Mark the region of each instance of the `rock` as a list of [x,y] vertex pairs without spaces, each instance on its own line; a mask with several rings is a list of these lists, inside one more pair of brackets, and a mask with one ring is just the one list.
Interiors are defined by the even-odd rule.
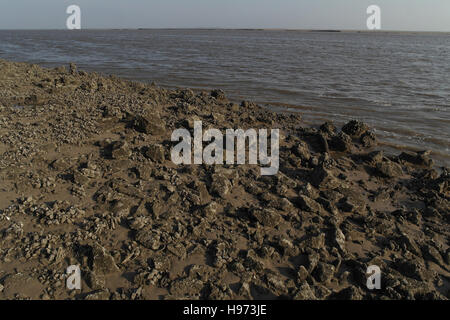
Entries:
[[92,270],[96,273],[101,275],[105,275],[113,273],[120,271],[115,262],[113,257],[107,252],[105,248],[95,243],[91,248]]
[[352,141],[350,137],[350,136],[343,132],[340,132],[340,133],[332,137],[329,143],[329,147],[333,150],[339,151],[342,152],[350,151],[352,147]]
[[323,233],[320,234],[316,236],[313,236],[305,240],[304,243],[306,248],[310,248],[318,250],[319,249],[323,248],[325,245],[325,234]]
[[391,178],[398,177],[403,175],[403,171],[401,166],[400,165],[389,160],[385,160],[387,161],[378,162],[376,165],[376,169],[379,174],[384,177]]
[[328,136],[332,136],[336,134],[337,129],[333,123],[334,122],[326,122],[320,126],[320,131],[328,135]]
[[317,299],[312,290],[308,284],[309,283],[305,283],[303,284],[302,284],[294,296],[294,300],[315,300]]
[[164,162],[165,158],[165,151],[163,146],[159,144],[154,144],[149,146],[148,146],[146,151],[145,152],[145,156],[155,162],[159,162],[160,163]]
[[172,266],[171,260],[168,258],[166,254],[160,254],[153,256],[152,260],[153,266],[156,270],[163,272],[165,272],[169,271]]
[[224,197],[230,192],[232,185],[230,181],[224,176],[220,174],[214,174],[212,177],[212,181],[209,192],[211,194],[219,196],[223,198]]
[[69,168],[69,164],[62,158],[58,158],[60,159],[57,159],[51,163],[51,167],[55,170],[59,171],[63,171]]
[[114,106],[109,105],[104,107],[103,117],[107,118],[111,118],[122,119],[123,115],[123,114],[120,108],[115,106]]
[[319,142],[321,147],[321,152],[326,153],[326,154],[330,153],[330,148],[326,135],[323,133],[322,133],[318,135]]
[[171,294],[178,298],[187,297],[192,298],[200,295],[200,293],[204,286],[203,282],[200,280],[188,277],[187,278],[179,279],[172,281],[169,289]]
[[152,216],[154,219],[158,219],[159,218],[161,214],[165,212],[166,208],[164,204],[158,201],[155,201],[150,205],[149,206],[151,210]]
[[302,265],[303,266],[300,266],[298,271],[297,274],[297,282],[300,284],[305,282],[309,275],[309,273],[307,269]]
[[133,116],[131,121],[131,125],[136,131],[147,134],[156,136],[161,135],[166,131],[165,126],[165,122],[156,114],[149,114],[145,116],[137,115]]
[[258,221],[261,225],[270,227],[274,227],[278,225],[281,220],[281,215],[272,209],[267,208],[263,209],[258,209],[254,208],[251,212],[252,217]]
[[304,195],[300,195],[299,198],[299,200],[300,208],[307,211],[315,213],[322,211],[322,206],[314,200]]
[[218,204],[214,201],[210,203],[203,208],[203,212],[206,218],[207,217],[209,219],[215,218],[215,217],[217,213],[218,208]]
[[87,272],[84,278],[88,286],[93,290],[97,290],[102,289],[105,287],[106,283],[105,279],[101,275],[97,275],[97,274],[91,271]]
[[212,97],[218,100],[226,100],[226,97],[224,91],[219,89],[214,89],[216,90],[212,90],[210,94],[211,96]]
[[326,282],[328,281],[334,276],[335,268],[334,266],[329,264],[320,262],[313,271],[312,274],[315,279],[319,282]]
[[332,238],[334,243],[341,252],[346,252],[346,248],[345,244],[346,240],[345,236],[341,230],[337,227],[334,227],[332,233]]
[[416,242],[411,237],[406,234],[402,233],[396,240],[396,241],[400,246],[418,256],[421,254],[421,250],[420,249]]
[[161,238],[159,233],[155,230],[138,230],[136,234],[136,241],[143,245],[145,247],[152,250],[156,250],[160,249],[161,245]]
[[231,106],[231,111],[234,112],[238,112],[240,110],[240,106],[238,104],[234,103],[232,103]]
[[75,75],[77,74],[77,68],[76,64],[72,63],[70,63],[69,66],[69,70],[70,74]]
[[366,148],[370,148],[376,146],[377,144],[377,139],[375,134],[371,131],[368,131],[361,135],[360,140],[361,144]]
[[374,165],[375,165],[382,162],[384,158],[384,154],[383,151],[374,151],[370,153],[367,156],[368,161],[369,161]]
[[111,157],[114,159],[125,159],[130,157],[132,152],[129,148],[128,144],[126,141],[122,140],[123,141],[117,141],[111,144]]
[[25,105],[32,105],[37,106],[44,105],[48,103],[48,99],[46,97],[39,95],[33,94],[26,98],[24,102]]
[[266,282],[269,288],[270,288],[274,291],[278,292],[279,293],[286,293],[287,291],[286,285],[284,280],[278,275],[274,273],[267,273],[266,276]]
[[290,240],[286,239],[280,239],[280,242],[279,240],[278,245],[280,249],[283,256],[294,256],[298,254],[298,249]]
[[446,265],[445,264],[441,255],[437,249],[430,245],[425,245],[422,250],[424,258],[438,264],[438,265],[442,266]]
[[359,138],[370,129],[369,128],[368,126],[362,122],[354,120],[352,120],[345,125],[343,126],[342,131],[350,136],[354,138]]
[[419,281],[424,281],[425,278],[424,273],[424,266],[417,261],[416,261],[397,259],[395,262],[396,269],[405,276],[408,277],[415,279]]
[[313,187],[310,183],[307,183],[301,187],[300,191],[300,195],[304,195],[314,200],[318,198],[319,196],[319,191]]
[[240,106],[244,108],[249,108],[251,105],[251,103],[247,101],[245,101],[245,100],[241,102]]
[[251,294],[250,284],[247,282],[241,282],[240,287],[238,293],[241,296],[246,298],[247,299],[251,299],[252,295]]
[[91,180],[80,172],[79,171],[75,171],[73,174],[73,182],[79,185],[87,185],[90,181]]
[[403,152],[399,155],[399,159],[412,164],[420,166],[431,167],[434,165],[434,161],[430,158],[427,156],[432,152],[430,151],[423,151],[418,153],[414,154],[410,152]]
[[327,169],[322,166],[317,166],[313,171],[311,174],[311,184],[317,188],[321,188],[325,187],[330,188],[332,189],[337,187],[341,184],[333,174],[332,171]]
[[108,289],[103,289],[105,290],[100,290],[90,293],[87,296],[86,294],[85,300],[109,300],[111,295]]
[[311,157],[311,156],[310,152],[306,143],[302,142],[295,146],[294,147],[294,153],[304,161],[309,161]]

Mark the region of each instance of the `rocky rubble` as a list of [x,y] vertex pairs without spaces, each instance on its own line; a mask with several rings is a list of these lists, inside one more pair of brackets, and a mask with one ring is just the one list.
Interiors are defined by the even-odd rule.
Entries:
[[[449,197],[449,168],[434,168],[429,152],[402,152],[399,156],[386,154],[378,148],[375,135],[366,124],[352,120],[340,130],[330,121],[317,128],[305,126],[298,114],[276,113],[246,101],[239,104],[229,101],[223,91],[197,92],[187,89],[169,90],[156,86],[78,71],[75,65],[52,69],[0,60],[0,299],[375,299],[446,299],[450,298]],[[204,128],[277,128],[281,130],[280,151],[280,170],[276,176],[261,176],[258,165],[175,165],[170,161],[171,132],[179,128],[192,129],[195,120],[202,120]],[[382,290],[369,290],[366,286],[366,270],[369,265],[378,265],[382,271]],[[82,290],[66,289],[66,267],[79,264],[82,274]]]

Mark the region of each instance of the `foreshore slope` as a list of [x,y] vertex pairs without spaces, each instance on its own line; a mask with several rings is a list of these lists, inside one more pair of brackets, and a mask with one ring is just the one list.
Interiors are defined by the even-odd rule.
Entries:
[[[151,84],[128,81],[116,77],[78,71],[75,65],[50,69],[28,64],[0,60],[0,299],[298,299],[446,299],[450,297],[449,200],[450,193],[448,168],[437,171],[428,152],[389,155],[379,151],[374,133],[363,122],[351,121],[341,129],[328,122],[316,127],[304,126],[299,114],[277,113],[262,108],[251,102],[231,103],[221,90],[195,93],[190,89],[170,90]],[[204,128],[231,129],[280,129],[280,169],[275,176],[261,176],[258,165],[175,165],[170,158],[172,131],[180,128],[193,129],[194,121],[202,121]],[[70,291],[66,287],[66,267],[79,264],[82,274],[82,289]],[[381,290],[369,290],[366,285],[366,269],[372,265],[378,266],[382,274]]]

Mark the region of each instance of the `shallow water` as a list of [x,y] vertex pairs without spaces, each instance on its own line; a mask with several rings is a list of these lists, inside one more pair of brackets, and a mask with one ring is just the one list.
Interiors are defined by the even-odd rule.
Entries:
[[252,100],[271,108],[301,112],[306,122],[317,124],[330,119],[341,125],[351,118],[363,120],[375,128],[378,136],[390,149],[432,150],[439,164],[450,166],[450,34],[401,33],[311,32],[247,30],[83,30],[79,31],[0,31],[0,58],[37,63],[47,66],[54,66],[74,62],[82,69],[120,76],[131,79],[147,81],[170,87],[219,88],[225,90],[229,98],[237,100]]

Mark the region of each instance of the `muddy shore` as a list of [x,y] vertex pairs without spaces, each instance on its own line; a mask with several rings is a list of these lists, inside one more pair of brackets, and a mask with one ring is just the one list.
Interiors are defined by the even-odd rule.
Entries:
[[[429,152],[386,154],[379,150],[376,137],[366,124],[350,120],[343,128],[336,128],[331,121],[315,127],[305,126],[299,114],[277,113],[261,108],[252,102],[232,103],[221,90],[195,93],[190,89],[170,90],[147,84],[80,71],[73,65],[52,69],[0,60],[0,299],[446,299],[450,297],[450,250],[449,246],[450,178],[449,168],[436,168]],[[172,131],[181,127],[192,131],[195,120],[201,120],[205,128],[280,129],[280,169],[276,176],[261,176],[258,165],[175,165],[170,158]],[[69,265],[79,265],[82,273],[82,290],[67,290],[66,270]],[[382,273],[381,290],[369,290],[366,285],[366,269],[373,264],[380,267]]]

